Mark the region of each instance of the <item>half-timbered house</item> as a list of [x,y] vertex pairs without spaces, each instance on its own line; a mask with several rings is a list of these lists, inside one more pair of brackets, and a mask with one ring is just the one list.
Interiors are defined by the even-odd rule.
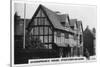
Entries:
[[56,50],[59,54],[60,57],[72,56],[76,56],[80,55],[78,56],[82,55],[83,39],[82,33],[83,31],[82,23],[81,21],[77,21],[77,19],[69,19],[69,15],[67,14],[61,14],[53,11],[47,8],[42,5],[39,5],[39,6],[33,16],[28,25],[27,29],[29,34],[32,38],[33,39],[38,41],[38,44],[40,41],[40,44],[44,46],[45,49],[51,49]]

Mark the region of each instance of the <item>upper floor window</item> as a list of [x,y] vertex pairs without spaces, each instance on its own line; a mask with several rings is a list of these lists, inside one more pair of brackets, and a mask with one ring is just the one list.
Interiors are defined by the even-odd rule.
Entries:
[[82,41],[82,35],[80,35],[80,44]]
[[65,27],[65,22],[61,22],[61,25]]
[[65,38],[68,39],[69,38],[69,34],[67,33],[65,33]]
[[74,40],[78,40],[78,35],[75,34],[74,36]]
[[58,31],[57,33],[57,37],[61,37],[61,32]]

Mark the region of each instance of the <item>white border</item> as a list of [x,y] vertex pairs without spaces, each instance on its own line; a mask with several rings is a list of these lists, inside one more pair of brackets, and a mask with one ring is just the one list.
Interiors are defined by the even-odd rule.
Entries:
[[[20,1],[18,0],[19,1],[15,0],[11,2],[11,8],[12,10],[11,11],[12,13],[11,13],[11,48],[12,50],[11,50],[11,66],[18,66],[19,67],[19,66],[32,66],[32,65],[38,65],[38,63],[35,63],[35,64],[16,64],[16,65],[14,64],[14,33],[13,32],[14,32],[14,23],[13,22],[14,22],[14,3],[28,3],[28,4],[33,4],[33,2],[35,3],[36,2],[38,3],[39,2],[39,3],[55,3],[55,2],[27,1],[27,0],[24,1],[23,0]],[[67,61],[66,62],[54,62],[52,63],[52,62],[49,62],[49,63],[42,63],[41,64],[39,63],[39,65],[44,65],[44,64],[47,65],[47,64],[61,64],[61,63],[67,63],[68,64],[68,63],[77,63],[79,62],[82,63],[85,62],[86,63],[86,62],[94,62],[94,61],[97,61],[97,57],[96,57],[96,60],[89,60],[90,61],[84,60],[84,61],[73,61],[71,62],[69,61],[67,62]],[[80,5],[81,6],[81,5],[84,5],[84,6],[96,6],[97,9],[97,6],[96,5],[87,5],[87,4],[71,4],[71,3],[66,3],[71,5]],[[56,3],[56,4],[65,4],[65,3]],[[96,44],[98,43],[96,42]],[[61,59],[60,57],[59,59]],[[96,50],[98,50],[96,49]],[[96,33],[97,34],[97,33]],[[96,51],[97,52],[97,51]],[[97,55],[96,55],[97,56]],[[54,58],[55,59],[55,58]],[[51,60],[51,59],[50,60]]]

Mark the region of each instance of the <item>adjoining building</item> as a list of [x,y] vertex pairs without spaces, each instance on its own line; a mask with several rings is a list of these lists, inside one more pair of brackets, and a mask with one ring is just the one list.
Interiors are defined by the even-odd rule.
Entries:
[[[17,11],[14,16],[14,42],[15,48],[19,48],[17,49],[22,48],[23,48],[23,41],[24,29],[24,19],[22,19],[19,15],[18,17]],[[26,21],[26,28],[28,24],[29,23],[30,19],[25,19]]]
[[70,19],[68,14],[63,14],[55,12],[47,8],[42,5],[39,5],[39,6],[33,16],[29,23],[27,28],[28,32],[29,36],[30,34],[30,39],[37,40],[37,41],[38,42],[34,41],[35,43],[35,44],[33,43],[34,46],[37,43],[38,43],[36,48],[38,48],[38,44],[40,44],[46,48],[44,49],[51,49],[55,50],[59,53],[59,57],[74,56],[79,56],[83,55],[83,29],[82,22],[77,20],[78,19]]
[[84,43],[84,47],[83,45],[84,49],[84,56],[85,54],[85,50],[87,50],[90,56],[95,56],[96,55],[95,50],[96,42],[95,44],[96,39],[95,35],[96,37],[95,32],[91,31],[93,30],[90,30],[88,26],[87,26],[85,30],[83,32],[84,41],[83,39]]

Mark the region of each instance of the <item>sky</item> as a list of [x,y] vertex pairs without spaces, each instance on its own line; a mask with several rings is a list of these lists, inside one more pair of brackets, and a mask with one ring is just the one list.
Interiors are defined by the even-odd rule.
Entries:
[[[58,11],[62,13],[63,14],[69,14],[70,19],[74,19],[81,20],[83,25],[83,27],[84,31],[87,26],[88,25],[90,29],[95,28],[96,28],[97,20],[97,10],[96,6],[90,5],[92,6],[88,5],[83,5],[69,4],[65,4],[51,3],[37,2],[36,3],[32,2],[33,3],[26,3],[26,17],[27,19],[31,19],[34,14],[34,13],[38,7],[40,3],[41,4],[44,5],[44,6],[53,11]],[[24,3],[14,3],[14,12],[17,12],[19,16],[21,16],[22,19],[24,16]]]

